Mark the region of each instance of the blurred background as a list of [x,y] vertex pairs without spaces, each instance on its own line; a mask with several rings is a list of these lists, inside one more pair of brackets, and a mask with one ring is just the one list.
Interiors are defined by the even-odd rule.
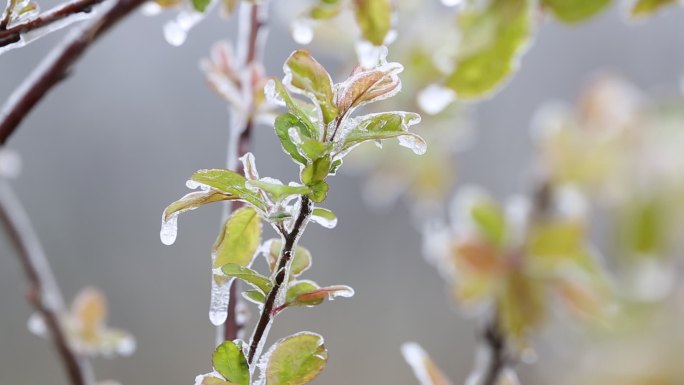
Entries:
[[[226,104],[208,88],[198,64],[216,40],[234,37],[234,20],[227,22],[214,14],[194,29],[185,44],[177,48],[165,43],[161,26],[172,14],[164,13],[153,18],[138,14],[122,23],[91,49],[66,81],[52,91],[22,125],[8,145],[22,156],[23,171],[13,183],[35,226],[67,300],[85,286],[94,285],[104,290],[109,300],[111,324],[134,333],[139,347],[133,356],[114,360],[99,359],[94,362],[99,379],[113,378],[124,384],[191,384],[196,374],[208,372],[215,331],[206,318],[209,299],[209,253],[219,227],[219,208],[203,208],[181,218],[177,243],[173,247],[162,246],[158,236],[161,213],[165,206],[186,192],[184,182],[194,170],[224,165],[227,119]],[[331,359],[318,384],[417,384],[398,350],[404,341],[418,341],[457,384],[472,370],[477,324],[461,316],[448,295],[445,283],[421,255],[421,238],[406,207],[400,204],[384,210],[369,210],[362,198],[361,178],[344,173],[331,179],[331,192],[325,206],[333,209],[341,220],[334,231],[311,225],[301,242],[313,252],[314,264],[306,276],[322,284],[348,284],[356,290],[356,296],[316,308],[285,312],[272,329],[271,340],[305,329],[324,335]],[[612,69],[649,93],[678,93],[684,66],[684,10],[675,8],[637,25],[626,22],[618,6],[577,28],[543,22],[519,72],[495,97],[473,106],[471,144],[457,155],[458,184],[481,184],[498,196],[529,192],[533,154],[530,128],[535,111],[548,100],[574,101],[591,73]],[[6,238],[0,236],[0,384],[66,384],[50,344],[28,332],[26,322],[33,311],[24,300],[25,281]],[[59,32],[21,49],[10,51],[0,58],[0,95],[9,95],[60,38]],[[254,149],[261,174],[288,180],[296,177],[296,167],[284,156],[270,127],[257,128]],[[274,15],[265,57],[268,73],[280,77],[282,62],[297,45],[292,41],[286,22]],[[541,342],[538,365],[518,367],[523,384],[549,384],[542,367],[565,358]],[[323,50],[315,45],[310,48],[336,74],[345,73],[354,54],[351,46]]]

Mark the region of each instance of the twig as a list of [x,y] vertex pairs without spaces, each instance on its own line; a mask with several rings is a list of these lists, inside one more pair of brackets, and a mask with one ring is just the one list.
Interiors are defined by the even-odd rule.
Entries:
[[74,29],[43,61],[10,97],[0,112],[0,145],[4,144],[22,121],[41,99],[60,81],[65,78],[71,68],[78,60],[92,43],[110,28],[140,5],[145,0],[116,0],[108,8],[103,10],[102,15],[91,20],[85,24]]
[[306,196],[301,196],[301,205],[299,213],[289,233],[285,232],[283,234],[284,242],[277,266],[275,279],[271,290],[267,296],[259,319],[251,339],[247,360],[249,365],[253,368],[252,364],[255,358],[259,357],[270,326],[274,315],[274,307],[287,277],[287,269],[288,265],[291,260],[298,241],[302,234],[312,214],[313,205],[310,199]]
[[92,370],[87,360],[72,350],[60,320],[60,314],[66,314],[60,292],[56,284],[47,259],[28,217],[6,181],[0,181],[0,220],[6,228],[11,242],[16,250],[18,258],[28,282],[27,299],[44,320],[46,327],[64,366],[66,372],[72,385],[89,385],[93,383]]
[[[244,126],[241,119],[232,119],[236,124],[231,125],[231,132],[239,133],[237,140],[237,155],[232,158],[233,151],[228,151],[229,157],[227,164],[228,168],[235,168],[238,173],[244,172],[238,159],[250,151],[252,134],[254,123],[253,117],[255,109],[251,102],[254,94],[252,74],[251,68],[261,63],[266,38],[267,30],[266,26],[268,13],[267,2],[254,4],[245,3],[240,6],[247,7],[249,12],[244,12],[245,18],[241,12],[239,21],[241,24],[239,28],[241,32],[238,37],[238,52],[246,52],[242,67],[243,72],[247,72],[249,77],[243,81],[242,87],[248,87],[243,94],[250,100],[245,104],[249,105]],[[233,280],[230,284],[229,294],[228,313],[221,337],[222,341],[231,341],[237,338],[244,325],[238,322],[237,311],[237,305],[240,299],[237,295],[237,282]],[[227,206],[225,216],[241,207],[242,203],[236,201]],[[231,109],[231,115],[240,114],[241,112]],[[229,146],[235,145],[229,142]]]
[[20,40],[21,35],[30,31],[45,27],[53,23],[64,19],[79,13],[87,13],[91,12],[94,6],[105,0],[77,0],[58,6],[47,11],[35,18],[27,22],[8,29],[0,29],[0,48]]
[[496,313],[487,325],[483,334],[483,338],[489,350],[490,355],[487,368],[486,368],[483,379],[480,383],[482,385],[497,385],[503,371],[507,367],[506,346],[506,340],[499,327]]

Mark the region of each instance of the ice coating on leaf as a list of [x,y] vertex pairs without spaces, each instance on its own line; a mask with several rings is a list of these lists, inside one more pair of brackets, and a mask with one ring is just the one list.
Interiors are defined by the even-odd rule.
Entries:
[[435,84],[432,84],[424,89],[418,94],[417,101],[420,108],[427,113],[431,115],[436,115],[442,111],[456,99],[456,93],[452,90],[443,86]]
[[160,234],[160,238],[161,242],[165,245],[172,245],[175,243],[177,236],[177,231],[178,225],[177,225],[179,213],[175,213],[165,218],[167,219],[162,219]]
[[291,24],[291,32],[293,40],[297,43],[301,45],[307,45],[311,43],[314,37],[314,21],[310,19],[306,18],[296,18]]
[[217,282],[217,279],[211,279],[211,294],[209,316],[210,321],[213,325],[218,326],[224,324],[227,318],[228,312],[228,305],[230,294],[230,285],[226,282]]
[[266,367],[262,371],[266,384],[273,385],[304,385],[317,377],[326,364],[328,356],[324,343],[323,337],[315,333],[307,332],[301,332],[277,341],[264,356],[260,364],[260,368]]
[[18,154],[14,151],[8,148],[4,147],[0,147],[0,178],[12,178],[16,177],[20,174],[21,170],[21,159]]
[[259,180],[259,175],[256,167],[254,155],[250,152],[247,152],[245,155],[239,158],[243,166],[244,171],[245,175],[248,179],[255,180]]
[[420,155],[424,154],[427,150],[427,145],[425,141],[421,137],[414,135],[406,134],[408,135],[403,135],[398,137],[399,144],[402,146],[412,150],[416,155]]
[[414,342],[403,343],[401,349],[402,355],[413,371],[415,376],[419,381],[421,385],[451,385],[451,383],[446,377],[435,365],[430,358],[428,354],[424,351],[420,345]]
[[329,229],[336,227],[338,220],[336,215],[331,211],[326,209],[320,208],[316,208],[313,212],[311,217],[311,221]]
[[362,68],[367,69],[371,69],[375,67],[385,59],[388,51],[387,47],[383,45],[378,46],[366,40],[360,40],[355,44],[355,48],[358,60]]

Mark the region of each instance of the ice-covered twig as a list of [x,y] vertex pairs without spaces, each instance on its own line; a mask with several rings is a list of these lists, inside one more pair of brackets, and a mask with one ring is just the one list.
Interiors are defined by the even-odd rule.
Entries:
[[60,315],[65,313],[64,306],[60,292],[55,281],[46,256],[26,214],[6,180],[0,180],[0,220],[6,228],[10,241],[13,245],[28,282],[27,299],[41,316],[59,355],[72,385],[90,385],[94,383],[91,367],[87,359],[77,354],[72,350],[60,319]]
[[[237,42],[238,53],[244,55],[239,58],[243,58],[241,72],[249,77],[242,84],[245,103],[248,107],[246,119],[238,119],[235,115],[243,113],[231,107],[231,116],[230,139],[227,163],[229,169],[237,169],[237,173],[242,173],[241,164],[238,160],[250,151],[252,134],[254,109],[252,101],[254,93],[259,91],[253,89],[252,74],[251,68],[261,63],[267,33],[268,1],[252,4],[245,2],[241,4],[242,9],[240,13]],[[237,293],[237,284],[234,280],[230,284],[229,293],[228,314],[221,337],[222,341],[231,341],[237,338],[240,331],[244,325],[238,323],[237,306],[240,299]],[[231,211],[238,209],[243,203],[235,201],[228,204],[223,220],[227,219]]]
[[37,17],[31,20],[16,26],[6,29],[0,29],[0,48],[15,43],[21,39],[21,35],[34,30],[46,27],[52,24],[70,17],[75,14],[91,12],[94,6],[105,0],[76,0],[68,3],[63,4],[45,12]]
[[502,334],[495,317],[487,324],[482,337],[488,349],[490,356],[487,362],[488,363],[483,374],[482,381],[478,384],[485,385],[497,385],[502,375],[504,370],[508,366],[506,337]]
[[62,42],[58,45],[14,92],[7,101],[0,112],[0,145],[5,143],[9,137],[33,108],[56,84],[67,76],[71,68],[94,41],[115,24],[142,4],[145,0],[112,0],[113,2],[101,9],[99,14],[83,25],[75,27]]

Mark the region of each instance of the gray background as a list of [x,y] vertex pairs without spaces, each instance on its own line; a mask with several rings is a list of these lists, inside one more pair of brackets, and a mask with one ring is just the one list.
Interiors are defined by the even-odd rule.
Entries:
[[[215,40],[231,36],[233,27],[213,15],[193,32],[184,46],[176,48],[164,43],[160,27],[171,14],[150,18],[136,15],[118,26],[90,51],[77,67],[74,76],[54,90],[27,119],[9,144],[23,156],[24,172],[14,183],[39,233],[66,297],[71,298],[83,285],[96,285],[105,290],[110,300],[111,324],[134,332],[140,346],[133,357],[95,362],[100,379],[114,378],[125,384],[191,384],[195,375],[208,371],[214,331],[207,321],[209,249],[217,232],[219,209],[208,207],[181,218],[179,238],[173,247],[163,247],[158,238],[160,213],[165,205],[186,192],[183,182],[196,169],[223,165],[227,118],[224,103],[207,88],[196,64]],[[332,231],[311,225],[302,241],[315,255],[314,265],[307,276],[325,284],[346,283],[357,289],[357,296],[313,309],[290,311],[281,316],[270,334],[277,337],[304,329],[324,334],[332,358],[318,384],[417,384],[398,352],[400,344],[408,340],[420,341],[458,385],[471,369],[475,323],[461,318],[449,303],[442,281],[420,255],[420,239],[402,206],[380,215],[362,205],[358,179],[343,175],[334,178],[327,205],[340,215],[340,224]],[[528,126],[536,108],[549,99],[573,100],[587,74],[604,68],[615,69],[646,90],[677,90],[684,63],[684,12],[676,10],[639,25],[626,25],[616,8],[578,29],[547,22],[539,28],[536,41],[522,61],[522,69],[498,96],[477,106],[475,147],[459,156],[460,182],[483,184],[499,194],[524,191],[531,154]],[[26,331],[25,323],[32,311],[23,299],[24,282],[17,263],[4,238],[0,242],[0,385],[65,384],[50,345]],[[0,56],[0,95],[8,95],[61,36],[52,36],[19,50]],[[293,167],[280,151],[271,129],[257,129],[255,150],[262,175],[293,176]],[[279,74],[283,59],[295,46],[281,25],[275,25],[267,49],[269,72]],[[540,383],[531,367],[522,369],[524,383]],[[554,357],[544,354],[541,363]]]

